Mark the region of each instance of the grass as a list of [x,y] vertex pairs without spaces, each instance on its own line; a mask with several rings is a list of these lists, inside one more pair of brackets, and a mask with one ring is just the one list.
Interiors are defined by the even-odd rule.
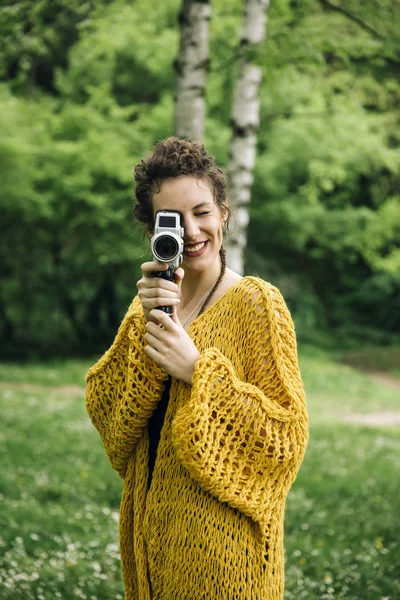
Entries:
[[[0,402],[1,410],[0,457],[2,468],[0,484],[0,597],[4,600],[52,600],[57,599],[122,600],[123,592],[118,551],[117,522],[122,482],[109,466],[100,441],[85,412],[83,400],[84,374],[91,361],[65,361],[48,364],[0,365]],[[343,417],[348,414],[382,411],[398,411],[399,389],[380,384],[350,366],[334,362],[326,355],[308,349],[300,359],[308,398],[311,427],[310,443],[301,470],[288,498],[285,523],[286,579],[285,600],[327,600],[341,598],[349,600],[394,600],[400,597],[400,525],[399,521],[400,437],[397,427],[368,427],[344,422]]]

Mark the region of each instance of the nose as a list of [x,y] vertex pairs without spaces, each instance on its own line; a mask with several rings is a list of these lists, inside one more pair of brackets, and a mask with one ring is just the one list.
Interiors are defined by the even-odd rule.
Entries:
[[196,219],[192,216],[185,216],[184,219],[184,237],[186,241],[189,241],[195,239],[198,235],[200,230]]

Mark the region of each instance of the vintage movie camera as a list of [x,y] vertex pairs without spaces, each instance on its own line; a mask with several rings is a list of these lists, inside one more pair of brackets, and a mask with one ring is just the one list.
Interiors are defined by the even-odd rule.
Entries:
[[[183,220],[181,212],[165,210],[163,211],[157,211],[155,219],[154,235],[151,239],[151,249],[154,260],[160,262],[167,263],[169,268],[165,271],[160,271],[154,272],[154,276],[174,281],[174,273],[182,261],[182,256],[184,245],[183,236],[184,238],[184,230],[182,224]],[[172,314],[172,306],[157,307],[168,314]]]

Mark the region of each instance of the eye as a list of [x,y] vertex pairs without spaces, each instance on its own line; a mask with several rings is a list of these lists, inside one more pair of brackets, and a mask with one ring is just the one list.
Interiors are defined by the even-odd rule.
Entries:
[[208,211],[206,212],[197,213],[195,216],[201,216],[210,214]]

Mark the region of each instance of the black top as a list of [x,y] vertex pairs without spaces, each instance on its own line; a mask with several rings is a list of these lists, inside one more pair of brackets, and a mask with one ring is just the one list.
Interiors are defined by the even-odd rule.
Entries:
[[164,422],[169,400],[169,396],[171,385],[171,377],[168,377],[161,398],[158,403],[148,422],[149,442],[149,471],[148,488],[150,488],[151,481],[156,459],[158,446],[160,439],[162,427]]

